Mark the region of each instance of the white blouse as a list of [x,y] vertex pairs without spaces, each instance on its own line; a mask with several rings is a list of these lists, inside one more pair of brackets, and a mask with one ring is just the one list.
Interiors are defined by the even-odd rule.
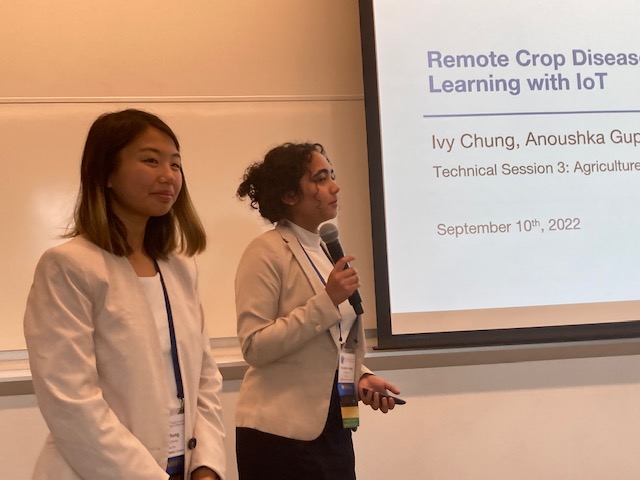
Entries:
[[170,396],[167,400],[170,410],[170,414],[175,414],[179,412],[181,407],[180,402],[177,396],[177,387],[174,372],[167,312],[165,302],[164,294],[159,274],[152,277],[138,277],[153,314],[164,360],[166,375],[169,387]]

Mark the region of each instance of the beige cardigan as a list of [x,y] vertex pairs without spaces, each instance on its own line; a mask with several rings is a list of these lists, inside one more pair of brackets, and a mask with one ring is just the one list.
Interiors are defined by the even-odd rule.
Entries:
[[[281,222],[276,228],[259,236],[246,249],[238,266],[235,283],[239,338],[243,355],[249,366],[240,390],[236,414],[236,425],[299,440],[312,440],[319,436],[326,422],[333,383],[339,355],[333,326],[340,320],[340,312],[334,305],[287,222]],[[365,351],[364,332],[361,319],[357,317],[346,344],[356,351],[356,372],[369,373],[362,363]]]
[[[168,397],[169,388],[157,332],[152,313],[138,279],[127,259],[110,254],[83,238],[78,237],[45,252],[37,266],[25,313],[24,325],[34,386],[40,409],[51,432],[36,465],[33,479],[69,480],[86,479],[96,480],[119,479],[135,480],[167,479],[166,468],[169,418]],[[197,276],[194,261],[172,255],[167,262],[159,262],[170,297],[185,395],[185,438],[196,438],[196,446],[185,451],[185,463],[189,472],[200,466],[207,465],[223,476],[225,467],[224,435],[219,394],[222,381],[218,368],[210,353],[208,338],[203,332],[203,315],[197,291]]]

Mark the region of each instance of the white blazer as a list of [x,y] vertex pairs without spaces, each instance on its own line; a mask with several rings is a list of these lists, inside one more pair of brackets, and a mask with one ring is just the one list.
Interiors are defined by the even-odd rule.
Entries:
[[[136,274],[126,258],[109,254],[80,236],[45,252],[37,266],[25,313],[24,326],[34,386],[40,409],[51,432],[35,467],[34,480],[118,479],[137,480],[167,479],[166,469],[169,421],[169,386],[158,336],[152,313]],[[193,261],[172,254],[168,260],[159,262],[170,298],[185,396],[185,436],[189,445],[184,454],[187,474],[200,466],[209,466],[223,478],[225,472],[224,433],[219,395],[223,380],[209,349],[209,341],[203,330],[203,315],[197,291],[197,272]]]
[[[276,228],[263,234],[250,243],[239,262],[235,284],[238,334],[243,355],[249,366],[242,383],[236,413],[236,425],[299,440],[312,440],[318,437],[325,426],[335,374],[339,357],[334,327],[341,317],[287,222],[281,222]],[[365,352],[365,340],[362,322],[359,316],[354,323],[346,343],[356,354],[356,373],[371,373],[362,364]]]

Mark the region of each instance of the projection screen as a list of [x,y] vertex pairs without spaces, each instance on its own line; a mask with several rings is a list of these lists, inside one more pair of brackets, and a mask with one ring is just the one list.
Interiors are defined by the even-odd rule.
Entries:
[[551,342],[640,336],[640,216],[637,212],[640,201],[640,59],[640,3],[616,0],[609,2],[566,0],[558,1],[360,0],[370,178],[379,346],[383,347],[460,346]]

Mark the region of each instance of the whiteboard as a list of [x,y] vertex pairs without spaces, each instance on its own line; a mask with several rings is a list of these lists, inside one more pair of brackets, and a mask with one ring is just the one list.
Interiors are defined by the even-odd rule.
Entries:
[[246,166],[261,159],[270,148],[285,141],[323,142],[335,167],[341,185],[339,223],[343,244],[358,257],[356,265],[362,275],[367,325],[375,325],[366,149],[357,2],[339,0],[199,2],[112,1],[106,4],[74,0],[48,10],[33,0],[6,6],[0,40],[2,45],[0,93],[0,141],[7,164],[0,213],[3,230],[0,252],[0,350],[23,350],[22,317],[35,266],[43,250],[59,242],[70,218],[78,188],[81,151],[89,126],[100,113],[132,107],[148,110],[162,117],[175,131],[180,141],[186,179],[209,238],[208,250],[197,258],[200,274],[200,286],[208,332],[213,339],[236,336],[233,282],[237,261],[248,242],[269,226],[234,195]]

